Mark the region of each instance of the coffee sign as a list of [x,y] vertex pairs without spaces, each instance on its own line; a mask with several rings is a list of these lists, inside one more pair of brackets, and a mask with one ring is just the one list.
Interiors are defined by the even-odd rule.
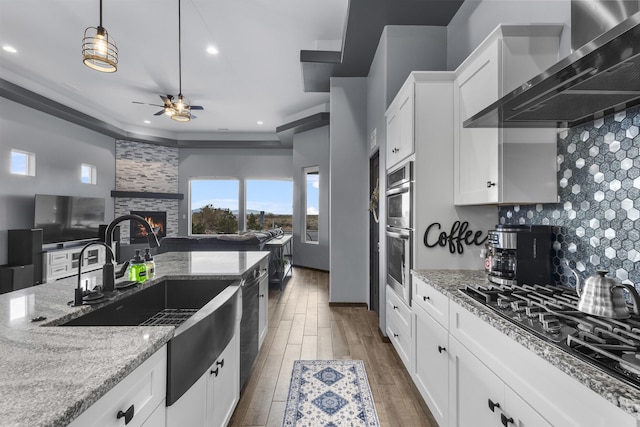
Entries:
[[474,245],[479,246],[484,244],[488,238],[488,235],[482,238],[483,231],[475,231],[469,230],[469,224],[466,220],[465,222],[455,221],[452,225],[448,233],[442,230],[441,224],[436,222],[428,226],[424,234],[423,242],[426,247],[431,248],[438,246],[444,247],[448,247],[450,253],[454,253],[463,254],[465,245],[469,246]]

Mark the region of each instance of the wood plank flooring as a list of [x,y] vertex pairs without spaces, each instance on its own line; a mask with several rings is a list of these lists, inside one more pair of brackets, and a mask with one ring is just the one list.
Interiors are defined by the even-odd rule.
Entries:
[[269,330],[229,425],[233,427],[248,426],[254,427],[281,426],[293,363],[297,359],[356,359],[363,360],[372,391],[381,426],[397,427],[438,427],[392,345],[382,341],[377,314],[363,307],[330,307],[328,301],[329,273],[301,268],[294,268],[283,292],[271,289],[269,297]]

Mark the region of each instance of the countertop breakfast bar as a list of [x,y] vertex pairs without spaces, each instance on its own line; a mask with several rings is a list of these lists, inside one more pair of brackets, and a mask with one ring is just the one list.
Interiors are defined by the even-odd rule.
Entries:
[[[208,279],[242,279],[269,254],[265,252],[217,252],[174,252],[156,255],[156,278],[118,294],[109,301],[92,307],[85,305],[78,307],[71,306],[77,281],[77,276],[0,295],[0,423],[4,426],[63,426],[72,421],[171,339],[175,328],[171,326],[64,327],[59,325],[97,307],[156,284],[166,279],[181,280]],[[82,275],[93,285],[101,284],[101,270]]]

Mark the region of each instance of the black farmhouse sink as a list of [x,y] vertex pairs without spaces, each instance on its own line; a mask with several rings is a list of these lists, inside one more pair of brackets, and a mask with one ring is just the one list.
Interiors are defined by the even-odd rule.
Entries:
[[176,326],[175,334],[167,344],[168,368],[166,405],[170,406],[213,364],[233,337],[242,314],[241,280],[224,280],[206,279],[204,280],[165,280],[116,300],[109,304],[92,310],[59,326]]

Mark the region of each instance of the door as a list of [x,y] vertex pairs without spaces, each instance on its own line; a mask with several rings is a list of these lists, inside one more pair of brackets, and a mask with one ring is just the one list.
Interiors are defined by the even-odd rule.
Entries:
[[501,421],[500,417],[501,411],[505,404],[504,399],[504,383],[488,368],[468,350],[454,338],[450,336],[449,343],[449,382],[449,395],[450,425],[456,427],[499,426]]
[[380,195],[379,174],[379,150],[370,159],[369,173],[370,179],[369,187],[370,201],[370,209],[374,209],[369,211],[369,249],[370,299],[369,308],[379,314],[379,220],[379,199]]

